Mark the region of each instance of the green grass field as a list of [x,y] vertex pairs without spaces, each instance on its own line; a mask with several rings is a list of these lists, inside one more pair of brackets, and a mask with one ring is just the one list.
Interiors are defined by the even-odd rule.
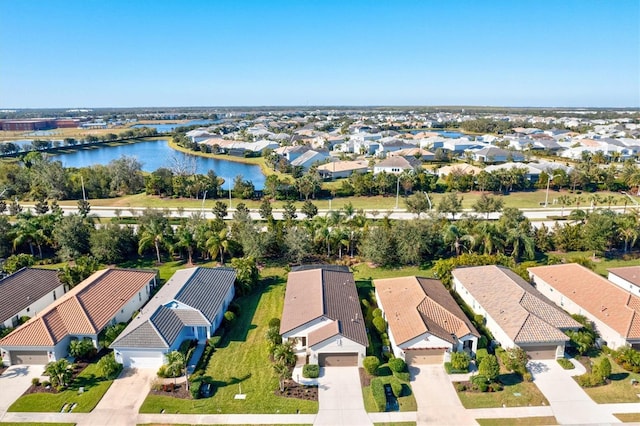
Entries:
[[499,377],[500,382],[504,384],[504,390],[497,392],[471,392],[465,391],[457,393],[464,407],[468,409],[479,408],[515,407],[549,405],[546,399],[534,383],[522,381],[518,375],[504,371]]
[[[232,330],[223,338],[221,348],[217,348],[210,361],[206,374],[213,378],[216,386],[214,395],[210,398],[197,400],[181,400],[169,397],[149,395],[140,409],[140,413],[158,413],[164,409],[166,413],[297,413],[317,413],[319,403],[275,396],[274,392],[278,387],[278,380],[272,369],[267,342],[264,336],[270,318],[281,317],[284,298],[284,270],[280,268],[267,268],[262,271],[263,282],[269,283],[262,290],[250,295],[236,299],[242,310]],[[241,392],[247,395],[245,400],[235,400],[234,396]]]
[[[615,403],[636,403],[640,402],[638,395],[640,392],[640,388],[631,384],[631,378],[640,381],[640,374],[628,372],[622,368],[610,357],[609,358],[612,368],[611,382],[603,386],[588,388],[582,388],[595,402],[600,404]],[[602,358],[608,356],[602,353],[597,357],[592,360],[597,364]]]

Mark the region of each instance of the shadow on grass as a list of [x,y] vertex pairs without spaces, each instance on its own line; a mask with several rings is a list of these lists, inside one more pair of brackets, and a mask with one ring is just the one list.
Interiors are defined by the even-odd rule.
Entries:
[[73,381],[69,387],[70,390],[79,390],[80,387],[84,388],[85,391],[97,385],[104,380],[102,377],[97,377],[93,374],[91,374],[87,376],[79,376]]
[[400,397],[406,397],[411,395],[412,393],[412,391],[409,385],[403,383],[402,385],[402,389],[400,395]]
[[382,365],[384,366],[379,367],[376,372],[376,376],[384,377],[393,375],[392,374],[392,372],[390,369],[387,365]]
[[619,381],[627,379],[629,377],[629,373],[625,372],[622,372],[618,373],[614,373],[609,376],[609,379],[613,381]]
[[523,382],[523,379],[521,375],[514,373],[511,373],[507,374],[500,374],[497,379],[497,380],[505,386],[512,386]]

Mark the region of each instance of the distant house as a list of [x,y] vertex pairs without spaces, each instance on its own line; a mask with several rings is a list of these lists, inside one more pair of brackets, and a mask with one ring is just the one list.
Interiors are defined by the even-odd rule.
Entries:
[[311,149],[309,146],[303,145],[296,145],[292,146],[285,146],[275,149],[275,152],[291,162]]
[[487,147],[477,151],[473,153],[473,157],[475,161],[486,163],[503,163],[509,161],[516,162],[520,162],[524,161],[524,156],[519,152],[503,150],[503,149],[495,147]]
[[640,266],[630,266],[626,267],[612,268],[608,269],[608,280],[621,288],[626,290],[635,295],[640,296]]
[[418,158],[423,161],[435,161],[435,155],[434,153],[424,149],[415,147],[416,148],[408,148],[402,149],[398,151],[391,152],[387,155],[390,157],[400,156],[403,157],[411,157]]
[[529,273],[538,290],[568,312],[583,315],[593,322],[601,338],[610,348],[615,349],[626,346],[631,346],[640,351],[640,298],[592,271],[578,264],[572,263],[528,268]]
[[374,165],[373,171],[375,175],[376,174],[384,172],[390,174],[399,174],[405,171],[413,170],[417,168],[421,167],[421,162],[414,157],[409,156],[409,157],[394,156],[381,161]]
[[33,317],[64,294],[64,286],[58,278],[58,271],[50,269],[30,268],[24,268],[0,280],[0,324],[0,328],[11,328],[17,326],[21,317]]
[[448,166],[444,166],[438,169],[437,173],[439,177],[444,177],[452,173],[455,174],[471,174],[476,175],[484,169],[479,168],[479,167],[464,163],[460,164],[456,164]]
[[416,277],[395,278],[374,280],[376,299],[389,328],[389,337],[394,355],[405,360],[410,365],[443,363],[445,353],[465,351],[472,355],[476,352],[479,334],[440,280]]
[[308,150],[294,160],[290,162],[292,167],[302,167],[302,169],[306,170],[310,169],[313,165],[325,162],[329,157],[329,153],[326,151],[322,151]]
[[369,168],[368,161],[362,160],[356,160],[354,161],[334,161],[318,166],[318,171],[321,177],[327,179],[343,178],[348,177],[355,173],[366,173]]
[[203,129],[195,129],[186,133],[185,136],[189,138],[193,143],[198,143],[214,137],[215,137],[215,135],[210,133],[207,131]]
[[110,346],[114,350],[116,361],[127,367],[136,368],[159,368],[165,361],[165,354],[178,349],[184,340],[193,339],[202,344],[211,337],[223,320],[223,316],[234,296],[235,269],[229,268],[214,268],[196,267],[177,271],[140,312]]
[[362,366],[368,344],[367,334],[353,275],[346,267],[338,269],[334,266],[314,266],[313,269],[302,268],[289,272],[281,323],[280,332],[284,341],[295,339],[297,353],[303,356],[309,356],[309,363],[325,366]]
[[152,271],[121,269],[105,269],[96,272],[58,299],[37,315],[0,340],[1,355],[5,365],[26,364],[45,364],[67,356],[69,343],[73,339],[89,339],[95,347],[99,349],[98,334],[110,325],[130,320],[133,313],[146,303],[156,283],[157,273]]
[[485,266],[457,268],[452,271],[454,290],[475,313],[484,317],[486,327],[490,330],[496,340],[505,348],[519,347],[524,350],[531,359],[554,359],[564,356],[565,346],[569,339],[564,332],[568,330],[576,330],[583,327],[567,314],[558,308],[538,290],[508,268],[493,265]]

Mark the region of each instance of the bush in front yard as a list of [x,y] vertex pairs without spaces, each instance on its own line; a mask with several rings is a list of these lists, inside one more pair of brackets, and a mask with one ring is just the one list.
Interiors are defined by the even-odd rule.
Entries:
[[401,372],[392,372],[393,376],[405,382],[409,382],[410,380],[410,374],[408,371],[405,371]]
[[402,384],[396,377],[394,377],[389,381],[393,393],[396,398],[400,397],[402,394],[403,385]]
[[558,359],[557,360],[558,364],[562,366],[563,368],[567,370],[574,369],[575,367],[573,363],[569,360],[565,358],[560,358]]
[[500,371],[500,367],[496,356],[492,355],[487,355],[480,363],[478,367],[478,373],[483,376],[489,381],[494,381],[498,376]]
[[395,373],[400,373],[406,371],[406,365],[405,361],[400,358],[394,358],[389,360],[388,364],[390,369]]
[[379,359],[375,356],[368,356],[364,358],[363,362],[363,366],[366,371],[371,375],[375,375],[377,370],[380,365],[380,363]]
[[476,352],[476,364],[479,365],[483,358],[485,358],[488,354],[488,353],[487,349],[483,349],[485,348],[481,349],[478,349]]
[[467,372],[470,364],[470,359],[469,355],[465,352],[455,352],[451,354],[451,365],[454,370],[462,371]]
[[373,398],[377,408],[379,412],[384,412],[386,408],[386,397],[384,389],[384,385],[382,381],[378,378],[371,379],[371,386],[370,386]]
[[375,329],[377,330],[379,334],[385,333],[387,328],[387,322],[380,316],[376,316],[378,317],[374,317],[372,322]]
[[318,364],[307,364],[303,366],[303,377],[306,378],[319,378],[320,368]]
[[32,378],[31,383],[34,386],[38,386],[40,385],[40,381],[38,377],[34,377],[36,378]]

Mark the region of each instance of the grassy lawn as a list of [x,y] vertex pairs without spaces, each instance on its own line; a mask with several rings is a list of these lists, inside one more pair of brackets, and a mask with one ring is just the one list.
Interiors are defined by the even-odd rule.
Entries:
[[[262,290],[236,300],[241,307],[241,313],[232,331],[225,336],[220,347],[212,356],[207,372],[215,381],[215,393],[211,398],[196,400],[180,400],[169,397],[149,395],[140,409],[140,413],[158,413],[164,409],[166,413],[297,413],[317,413],[319,403],[275,396],[274,392],[278,387],[278,380],[273,371],[269,356],[268,346],[264,336],[269,319],[281,316],[284,298],[285,282],[282,268],[267,268],[261,272],[267,285]],[[240,387],[247,400],[235,400],[234,395],[240,393]]]
[[504,373],[499,376],[499,381],[504,384],[504,389],[499,392],[470,392],[466,391],[457,393],[464,407],[468,409],[477,408],[493,408],[502,407],[535,406],[548,405],[548,402],[533,382],[526,382],[521,380],[520,376],[512,373]]
[[621,421],[625,423],[635,423],[640,422],[640,413],[620,413],[618,414],[614,414],[614,416],[618,418]]
[[433,274],[430,269],[425,269],[418,266],[409,266],[398,268],[389,268],[377,267],[373,268],[365,263],[360,263],[352,268],[354,272],[354,277],[356,281],[370,281],[376,279],[390,278],[408,276],[412,276],[433,277]]
[[[417,403],[413,393],[408,383],[403,382],[403,392],[401,397],[397,398],[399,407],[399,411],[403,412],[408,411],[408,412],[417,411]],[[368,412],[378,412],[371,390],[371,386],[367,386],[362,388],[365,410]],[[383,384],[388,384],[393,376],[391,375],[381,377]]]
[[543,426],[548,425],[557,425],[558,423],[555,417],[551,416],[546,417],[530,417],[514,418],[476,419],[480,426],[512,426],[510,425],[519,426],[535,426],[539,425]]
[[[104,380],[98,370],[97,365],[94,363],[89,365],[74,381],[67,390],[57,394],[39,393],[24,395],[17,400],[9,407],[8,411],[13,412],[60,412],[64,405],[76,403],[78,405],[73,409],[73,413],[88,413],[96,406],[111,385],[114,380]],[[77,393],[80,387],[84,387],[84,392],[81,394]]]
[[[600,404],[613,403],[639,403],[640,399],[636,394],[640,394],[640,386],[633,386],[631,383],[631,378],[640,381],[640,374],[628,372],[620,367],[612,358],[609,358],[612,368],[611,382],[607,385],[590,388],[582,388],[595,402]],[[598,363],[602,357],[607,356],[601,353],[598,357],[593,359],[593,363]]]
[[[175,261],[165,262],[159,265],[156,264],[155,257],[145,257],[131,260],[118,264],[118,267],[124,268],[147,269],[155,269],[159,271],[159,275],[162,282],[166,282],[177,270],[185,268],[185,262],[181,260]],[[201,267],[205,265],[197,265]]]

